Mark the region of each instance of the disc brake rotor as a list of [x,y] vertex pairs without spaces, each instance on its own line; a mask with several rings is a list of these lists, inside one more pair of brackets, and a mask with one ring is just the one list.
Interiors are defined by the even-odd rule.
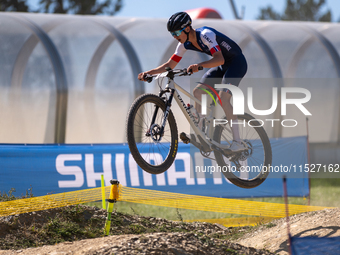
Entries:
[[153,141],[158,143],[159,142],[161,141],[162,137],[161,131],[161,127],[157,124],[153,124],[150,129],[151,137]]

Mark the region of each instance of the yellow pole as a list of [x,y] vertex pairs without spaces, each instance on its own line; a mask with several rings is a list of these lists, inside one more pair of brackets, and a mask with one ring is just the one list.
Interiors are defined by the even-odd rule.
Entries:
[[108,211],[107,218],[105,226],[104,233],[106,236],[109,235],[110,228],[111,224],[111,217],[113,209],[114,203],[118,200],[119,196],[119,181],[117,180],[112,180],[110,181],[111,185],[110,195],[108,201]]
[[101,182],[102,198],[102,208],[106,210],[106,201],[105,201],[106,199],[105,194],[105,190],[104,177],[105,176],[101,175]]

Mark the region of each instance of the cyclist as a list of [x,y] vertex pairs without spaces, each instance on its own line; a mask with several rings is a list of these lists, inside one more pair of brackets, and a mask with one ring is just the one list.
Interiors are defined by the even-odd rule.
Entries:
[[[146,74],[152,75],[166,71],[166,67],[174,68],[182,58],[186,50],[192,50],[204,53],[213,57],[210,60],[190,65],[187,70],[189,72],[197,72],[201,66],[209,69],[203,76],[198,86],[194,89],[193,93],[196,98],[201,100],[201,97],[205,92],[197,87],[206,88],[205,83],[212,87],[216,84],[230,84],[238,86],[241,80],[247,72],[247,63],[241,49],[235,42],[225,35],[210,27],[205,26],[194,30],[191,25],[192,21],[189,15],[185,12],[177,12],[170,17],[167,23],[167,28],[170,33],[179,43],[175,52],[169,60],[165,63],[156,68],[139,74],[138,79],[146,81]],[[229,89],[223,89],[218,92],[222,102],[222,107],[229,123],[236,123],[237,117],[233,115],[233,109],[230,100],[232,95]],[[233,133],[233,142],[229,150],[237,152],[245,149],[241,141],[239,133],[238,125],[230,125]],[[195,102],[195,107],[198,112],[198,119],[200,119],[201,106]]]

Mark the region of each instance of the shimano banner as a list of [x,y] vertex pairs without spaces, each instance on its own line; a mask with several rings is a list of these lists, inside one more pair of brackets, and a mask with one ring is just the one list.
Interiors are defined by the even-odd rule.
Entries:
[[[174,163],[165,173],[157,175],[148,174],[137,165],[130,153],[128,146],[124,144],[66,145],[24,145],[4,144],[0,145],[0,192],[7,192],[12,188],[17,189],[14,195],[18,196],[25,193],[28,188],[32,187],[33,196],[39,196],[54,193],[58,193],[91,188],[100,186],[101,175],[104,174],[105,185],[110,185],[109,180],[118,179],[123,186],[188,194],[218,197],[260,197],[283,196],[282,179],[283,174],[289,178],[288,189],[289,196],[305,196],[309,195],[308,178],[308,172],[302,170],[307,162],[307,137],[286,138],[271,139],[273,159],[273,168],[267,180],[258,187],[251,189],[243,189],[229,183],[220,172],[207,172],[202,175],[202,171],[199,175],[195,172],[195,164],[203,164],[195,161],[195,155],[199,155],[200,151],[190,154],[190,146],[181,143]],[[204,165],[213,165],[210,159],[204,159]]]

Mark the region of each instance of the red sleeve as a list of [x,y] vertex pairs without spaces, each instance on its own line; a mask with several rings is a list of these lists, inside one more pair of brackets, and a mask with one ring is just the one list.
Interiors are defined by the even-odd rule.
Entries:
[[210,49],[211,56],[212,55],[216,52],[221,51],[219,46],[217,45],[213,47]]
[[173,54],[171,58],[172,60],[178,63],[179,62],[181,62],[179,61],[183,58],[175,54]]
[[184,48],[184,44],[178,43],[178,44],[174,53],[171,58],[174,61],[178,63],[182,58],[184,54],[186,51],[185,46]]

